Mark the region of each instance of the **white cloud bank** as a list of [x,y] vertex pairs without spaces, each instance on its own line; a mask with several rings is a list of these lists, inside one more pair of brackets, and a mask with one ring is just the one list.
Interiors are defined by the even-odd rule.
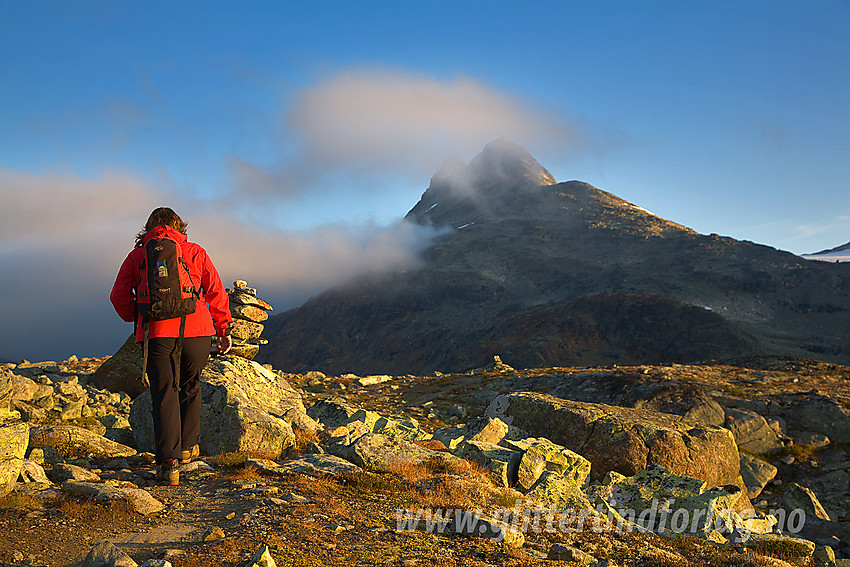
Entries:
[[114,172],[96,180],[61,174],[35,175],[0,169],[0,192],[5,198],[0,220],[0,291],[4,297],[0,304],[0,359],[30,359],[63,358],[71,354],[99,356],[112,353],[131,331],[131,326],[119,321],[107,299],[119,266],[133,245],[135,233],[142,227],[152,209],[162,205],[172,206],[189,224],[189,239],[205,246],[227,286],[235,279],[247,279],[264,297],[281,307],[292,307],[279,302],[295,302],[354,275],[372,271],[404,269],[417,265],[420,251],[432,233],[404,222],[383,228],[374,224],[323,226],[308,232],[292,233],[245,225],[231,216],[209,212],[207,204],[165,195],[137,180]]
[[495,139],[505,138],[528,148],[555,147],[567,150],[578,145],[581,136],[579,127],[556,112],[509,95],[469,78],[442,80],[420,74],[382,69],[360,69],[334,74],[297,93],[284,113],[285,129],[293,138],[278,163],[261,166],[239,156],[228,156],[233,185],[249,193],[273,193],[292,196],[319,187],[326,173],[349,172],[357,176],[402,172],[427,178],[450,156],[470,156]]

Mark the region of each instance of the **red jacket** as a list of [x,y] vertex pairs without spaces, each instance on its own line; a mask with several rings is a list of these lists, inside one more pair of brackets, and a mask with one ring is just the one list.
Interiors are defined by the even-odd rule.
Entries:
[[[143,244],[150,239],[166,235],[180,243],[183,255],[187,262],[192,280],[199,289],[200,297],[195,312],[187,316],[184,333],[184,337],[223,336],[232,322],[228,297],[217,271],[206,252],[200,245],[187,241],[186,235],[165,226],[159,226],[150,231],[143,239]],[[120,268],[110,295],[110,299],[117,313],[124,321],[133,322],[136,315],[135,303],[136,291],[140,281],[141,273],[139,266],[144,260],[144,247],[136,247],[127,257]],[[179,337],[180,318],[158,321],[151,319],[149,337]],[[136,342],[142,342],[144,338],[143,320],[139,315],[136,327]]]

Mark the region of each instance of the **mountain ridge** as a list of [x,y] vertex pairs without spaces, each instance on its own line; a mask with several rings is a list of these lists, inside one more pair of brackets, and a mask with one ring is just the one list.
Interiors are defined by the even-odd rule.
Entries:
[[[503,143],[488,147],[464,169],[456,165],[435,176],[417,204],[406,214],[407,221],[446,228],[423,253],[423,267],[409,272],[366,276],[322,293],[299,308],[270,318],[268,325],[270,344],[259,356],[281,369],[394,373],[468,370],[499,354],[516,367],[622,363],[690,362],[716,358],[776,354],[823,357],[835,362],[850,361],[850,326],[840,315],[850,309],[850,272],[844,267],[809,262],[788,252],[716,235],[703,235],[581,181],[550,183],[555,178],[521,147]],[[500,167],[468,170],[473,163]]]

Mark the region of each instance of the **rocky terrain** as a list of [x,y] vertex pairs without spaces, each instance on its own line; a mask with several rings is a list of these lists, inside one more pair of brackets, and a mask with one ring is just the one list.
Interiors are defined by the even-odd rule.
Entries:
[[96,387],[93,375],[109,358],[6,364],[0,367],[0,495],[0,565],[228,565],[598,565],[825,565],[850,563],[850,367],[791,357],[748,358],[722,364],[512,368],[507,357],[463,373],[419,375],[288,374],[237,355],[214,357],[203,372],[202,459],[182,466],[180,487],[155,485],[148,393],[131,396]]
[[604,364],[692,363],[706,360],[778,354],[815,358],[850,365],[850,263],[815,262],[769,247],[713,234],[704,235],[653,214],[614,195],[578,181],[559,182],[526,151],[504,140],[489,145],[470,164],[452,163],[435,174],[419,202],[408,212],[406,220],[441,230],[424,254],[422,266],[405,272],[364,277],[322,293],[299,308],[269,318],[266,324],[270,344],[257,359],[294,372],[317,368],[334,373],[386,374],[456,372],[482,365],[498,353],[518,368]]

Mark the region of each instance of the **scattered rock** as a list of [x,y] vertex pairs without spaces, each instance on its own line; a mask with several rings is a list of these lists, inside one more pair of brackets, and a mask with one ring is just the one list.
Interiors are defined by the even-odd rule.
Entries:
[[93,547],[82,563],[80,567],[138,567],[138,564],[128,555],[108,541],[102,541]]
[[224,531],[220,527],[216,526],[211,528],[206,531],[203,537],[203,541],[206,542],[214,541],[223,539],[226,537]]
[[742,452],[740,454],[740,472],[747,490],[748,497],[752,499],[756,498],[762,491],[767,484],[776,476],[778,469],[770,463]]
[[565,544],[555,543],[549,549],[546,559],[557,561],[567,561],[579,563],[585,565],[590,565],[597,562],[596,558],[589,554],[574,547]]
[[249,561],[243,567],[276,567],[276,564],[268,547],[264,545],[257,549],[255,553]]
[[164,504],[154,498],[145,490],[133,487],[121,486],[114,486],[110,484],[106,484],[71,481],[67,481],[61,485],[63,491],[75,496],[97,501],[118,501],[123,500],[129,502],[134,511],[142,515],[148,515],[160,512],[165,508]]
[[60,484],[68,480],[83,482],[99,482],[101,479],[99,475],[85,468],[71,464],[62,463],[54,466],[48,475],[54,483]]
[[37,463],[31,460],[24,459],[22,465],[20,473],[21,480],[25,483],[35,482],[38,483],[48,483],[50,482],[43,468]]
[[525,538],[521,531],[515,529],[507,523],[488,518],[478,514],[464,511],[456,514],[448,524],[447,529],[449,533],[477,537],[482,537],[502,543],[506,546],[516,548],[524,546]]
[[781,438],[774,429],[770,427],[764,417],[752,411],[731,408],[727,408],[726,415],[725,427],[731,431],[739,448],[754,454],[771,454],[781,451],[789,441],[785,438]]
[[787,510],[801,509],[805,512],[807,517],[813,516],[820,519],[826,520],[830,520],[830,516],[823,507],[814,492],[810,489],[795,483],[791,483],[785,486],[783,497],[783,504]]

